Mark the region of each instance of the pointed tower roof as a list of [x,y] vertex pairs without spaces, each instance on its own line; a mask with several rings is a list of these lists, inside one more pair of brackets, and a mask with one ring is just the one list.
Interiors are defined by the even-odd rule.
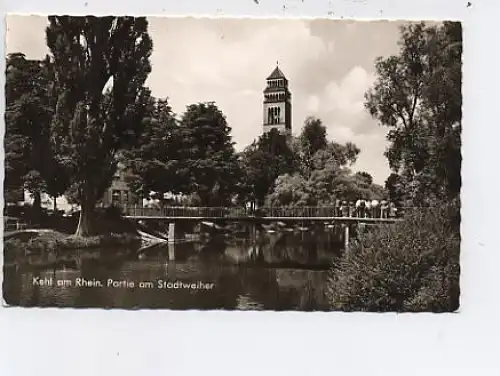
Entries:
[[276,67],[273,71],[267,78],[267,80],[275,79],[286,78],[282,71],[280,70],[278,66],[276,66]]

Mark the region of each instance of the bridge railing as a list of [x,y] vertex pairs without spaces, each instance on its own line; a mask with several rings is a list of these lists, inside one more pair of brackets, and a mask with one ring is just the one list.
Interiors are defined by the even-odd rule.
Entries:
[[123,207],[124,214],[128,216],[141,217],[182,217],[205,218],[244,217],[249,217],[254,216],[283,218],[337,217],[387,218],[392,217],[398,217],[410,210],[414,210],[416,208],[398,208],[395,210],[387,206],[374,208],[357,208],[354,206],[345,206],[283,207],[262,207],[255,210],[243,207],[174,207],[152,208],[135,206]]
[[261,209],[265,216],[272,217],[345,217],[372,218],[383,218],[396,217],[403,213],[402,207],[396,210],[387,206],[371,208],[357,208],[354,206],[317,206],[313,207],[266,207]]
[[238,207],[172,207],[154,208],[140,207],[124,207],[123,210],[124,214],[130,216],[164,217],[201,217],[208,218],[212,217],[217,218],[221,217],[242,216],[250,216],[253,214],[249,209]]

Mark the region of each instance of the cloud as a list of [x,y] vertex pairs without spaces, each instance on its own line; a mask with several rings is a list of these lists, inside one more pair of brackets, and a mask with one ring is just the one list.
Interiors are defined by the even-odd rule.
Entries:
[[358,66],[354,66],[349,72],[339,83],[335,82],[330,82],[326,88],[326,92],[332,102],[337,108],[346,109],[350,111],[358,111],[362,109],[358,104],[363,103],[363,97],[366,90],[369,87],[373,84],[375,78],[373,74],[369,74],[366,70]]
[[318,112],[320,104],[320,100],[318,96],[316,95],[311,95],[308,100],[307,103],[306,107],[307,111],[311,112],[313,113]]
[[[385,130],[376,124],[363,107],[364,95],[375,79],[373,63],[376,57],[396,53],[399,24],[394,22],[366,22],[315,20],[166,18],[154,17],[149,19],[154,48],[151,59],[152,67],[147,83],[156,97],[168,97],[173,110],[181,115],[187,105],[201,101],[214,101],[227,117],[237,149],[242,149],[262,133],[263,112],[262,105],[265,79],[275,67],[276,61],[289,80],[292,94],[292,124],[294,134],[300,133],[304,120],[309,116],[319,117],[328,128],[328,137],[341,142],[351,141],[357,144],[362,150],[357,166],[371,173],[377,182],[383,182],[389,173],[383,153],[386,147]],[[7,16],[7,52],[25,52],[29,58],[40,58],[47,52],[44,29],[47,23],[45,17]]]
[[333,81],[328,84],[325,89],[325,102],[324,109],[325,115],[329,118],[335,119],[335,123],[340,122],[347,123],[353,134],[362,135],[371,132],[374,124],[369,118],[364,106],[365,101],[364,96],[368,88],[371,87],[375,80],[375,76],[359,66],[355,66],[339,81]]

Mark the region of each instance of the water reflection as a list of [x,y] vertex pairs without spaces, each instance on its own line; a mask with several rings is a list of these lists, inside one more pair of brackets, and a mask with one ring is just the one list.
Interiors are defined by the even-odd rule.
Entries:
[[[205,242],[189,242],[152,247],[139,252],[135,249],[118,249],[78,250],[67,256],[67,262],[50,268],[35,268],[33,258],[46,259],[48,255],[33,255],[29,261],[7,263],[4,267],[4,297],[8,304],[26,306],[87,307],[192,309],[288,310],[328,310],[328,305],[325,296],[325,284],[327,277],[327,269],[339,254],[341,242],[326,231],[318,230],[304,233],[278,232],[264,234],[255,243],[245,239],[229,239],[225,237],[214,237]],[[75,285],[77,281],[100,281],[103,287]],[[34,281],[51,277],[55,282],[51,285],[40,285]]]

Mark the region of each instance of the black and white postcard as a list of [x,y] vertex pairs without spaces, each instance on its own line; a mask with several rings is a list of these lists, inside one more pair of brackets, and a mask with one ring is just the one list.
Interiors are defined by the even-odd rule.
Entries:
[[462,27],[460,22],[370,21],[315,19],[287,19],[8,15],[7,20],[5,91],[3,266],[3,302],[6,306],[194,310],[452,312],[460,307],[460,220],[462,89]]

